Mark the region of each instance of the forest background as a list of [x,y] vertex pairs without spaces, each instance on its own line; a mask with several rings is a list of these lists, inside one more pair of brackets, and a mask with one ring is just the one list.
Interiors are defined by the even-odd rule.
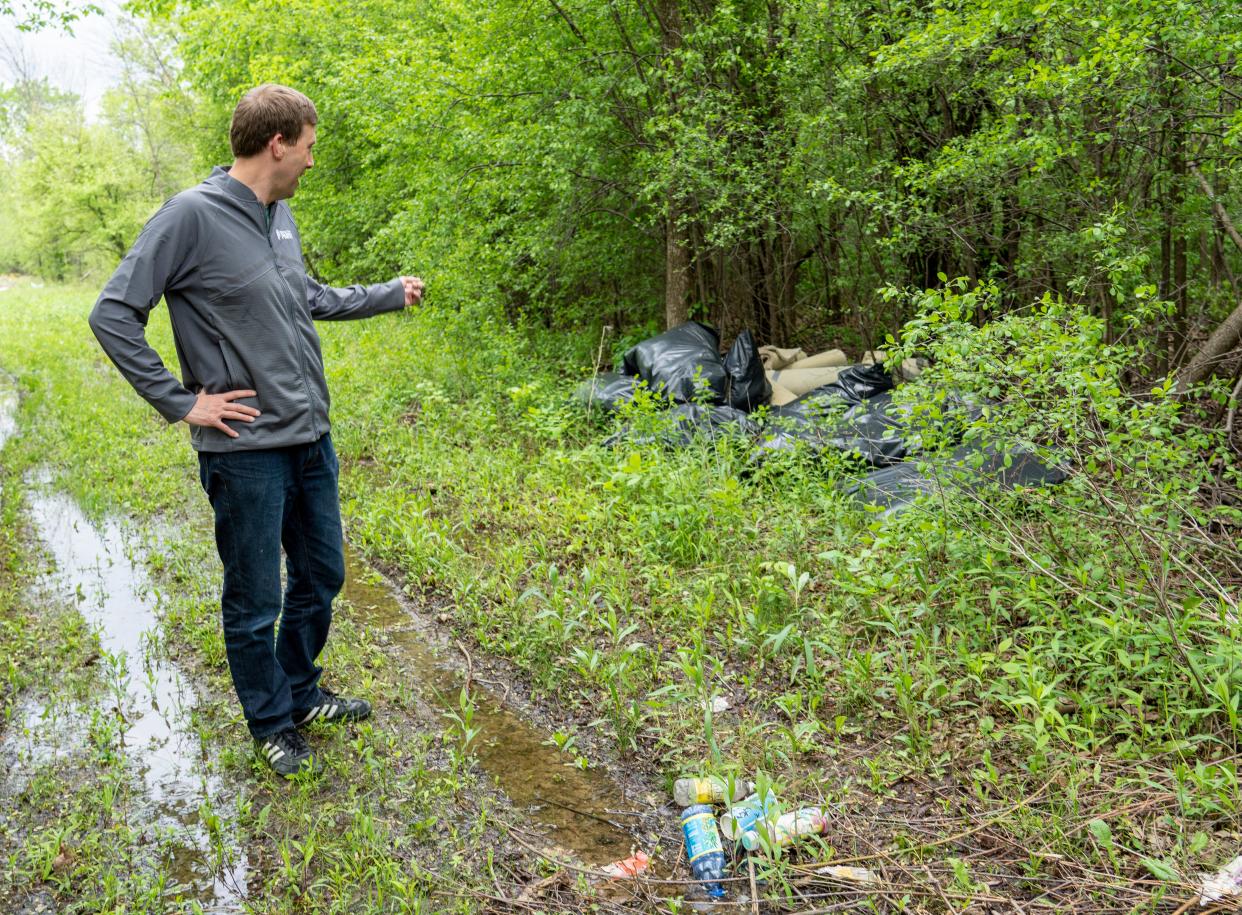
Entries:
[[228,156],[225,124],[239,91],[265,79],[294,83],[316,99],[324,119],[315,182],[295,204],[312,271],[334,283],[418,265],[444,300],[561,330],[608,324],[631,336],[696,315],[732,333],[749,326],[762,341],[812,347],[830,340],[866,347],[912,316],[911,300],[890,290],[931,288],[954,276],[998,285],[990,315],[1051,295],[1075,299],[1102,318],[1107,337],[1145,340],[1153,376],[1183,363],[1234,304],[1238,252],[1227,222],[1233,185],[1231,164],[1242,130],[1234,57],[1241,15],[1230,3],[903,2],[702,2],[328,3],[137,3],[145,18],[121,44],[125,76],[93,123],[84,123],[80,101],[17,66],[4,95],[0,131],[6,163],[0,191],[20,216],[0,230],[0,268],[62,278],[100,275],[124,252],[153,206]]

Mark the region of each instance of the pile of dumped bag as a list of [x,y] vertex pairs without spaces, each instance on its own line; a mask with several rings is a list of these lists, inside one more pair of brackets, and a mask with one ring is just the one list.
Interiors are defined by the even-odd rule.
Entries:
[[[1061,483],[1067,476],[1065,468],[1048,465],[1030,450],[1016,446],[1000,450],[992,445],[968,444],[915,461],[906,460],[922,453],[922,432],[928,427],[914,422],[909,408],[893,402],[891,393],[897,380],[911,380],[920,372],[920,362],[908,358],[891,373],[880,353],[869,353],[853,365],[840,349],[808,356],[804,351],[757,346],[750,331],[743,331],[722,358],[718,332],[703,323],[688,322],[635,345],[623,355],[615,372],[603,372],[583,384],[576,398],[589,410],[619,411],[644,386],[672,405],[659,433],[643,433],[631,425],[620,429],[608,441],[660,442],[673,447],[689,445],[696,437],[741,436],[756,443],[757,458],[804,447],[819,455],[829,449],[854,455],[872,469],[849,487],[850,494],[890,515],[908,508],[920,494],[955,488],[973,491],[993,482],[1008,487],[1032,487]],[[947,392],[935,419],[939,432],[963,428],[981,416],[983,403]],[[766,406],[762,424],[750,415]]]

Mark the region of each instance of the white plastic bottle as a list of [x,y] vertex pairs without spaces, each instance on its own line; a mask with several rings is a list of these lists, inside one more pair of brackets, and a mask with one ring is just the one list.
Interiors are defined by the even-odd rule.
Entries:
[[[673,788],[673,794],[676,804],[682,808],[698,804],[716,804],[726,802],[728,787],[726,779],[714,777],[682,778],[675,781]],[[754,782],[735,778],[733,785],[732,802],[740,801],[754,791]]]
[[719,821],[721,833],[727,841],[737,841],[746,832],[755,829],[755,824],[761,817],[770,819],[777,808],[777,800],[774,792],[768,791],[762,800],[758,793],[752,794],[740,802],[731,804]]
[[822,808],[803,808],[781,816],[774,824],[766,825],[762,818],[755,822],[756,827],[744,832],[741,837],[742,846],[750,852],[762,847],[762,838],[759,828],[766,831],[769,846],[787,846],[801,836],[825,834],[828,829],[828,819]]

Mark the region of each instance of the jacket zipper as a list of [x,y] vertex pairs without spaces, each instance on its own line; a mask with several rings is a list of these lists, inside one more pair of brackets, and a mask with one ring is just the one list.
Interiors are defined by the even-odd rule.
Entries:
[[288,294],[287,310],[299,357],[301,379],[306,393],[313,435],[318,440],[320,434],[316,420],[314,398],[309,385],[305,351],[305,342],[302,338],[298,325],[293,301],[294,293],[280,268],[270,233],[274,230],[274,220],[268,221],[266,208],[264,208],[264,221],[266,228],[266,237],[273,260],[274,268]]

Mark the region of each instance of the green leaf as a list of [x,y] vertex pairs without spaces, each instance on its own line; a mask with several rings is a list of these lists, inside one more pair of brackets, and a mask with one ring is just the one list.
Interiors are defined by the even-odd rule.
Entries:
[[1176,870],[1171,866],[1163,861],[1146,857],[1141,859],[1141,863],[1145,866],[1150,873],[1157,878],[1169,882],[1180,882],[1180,877]]

